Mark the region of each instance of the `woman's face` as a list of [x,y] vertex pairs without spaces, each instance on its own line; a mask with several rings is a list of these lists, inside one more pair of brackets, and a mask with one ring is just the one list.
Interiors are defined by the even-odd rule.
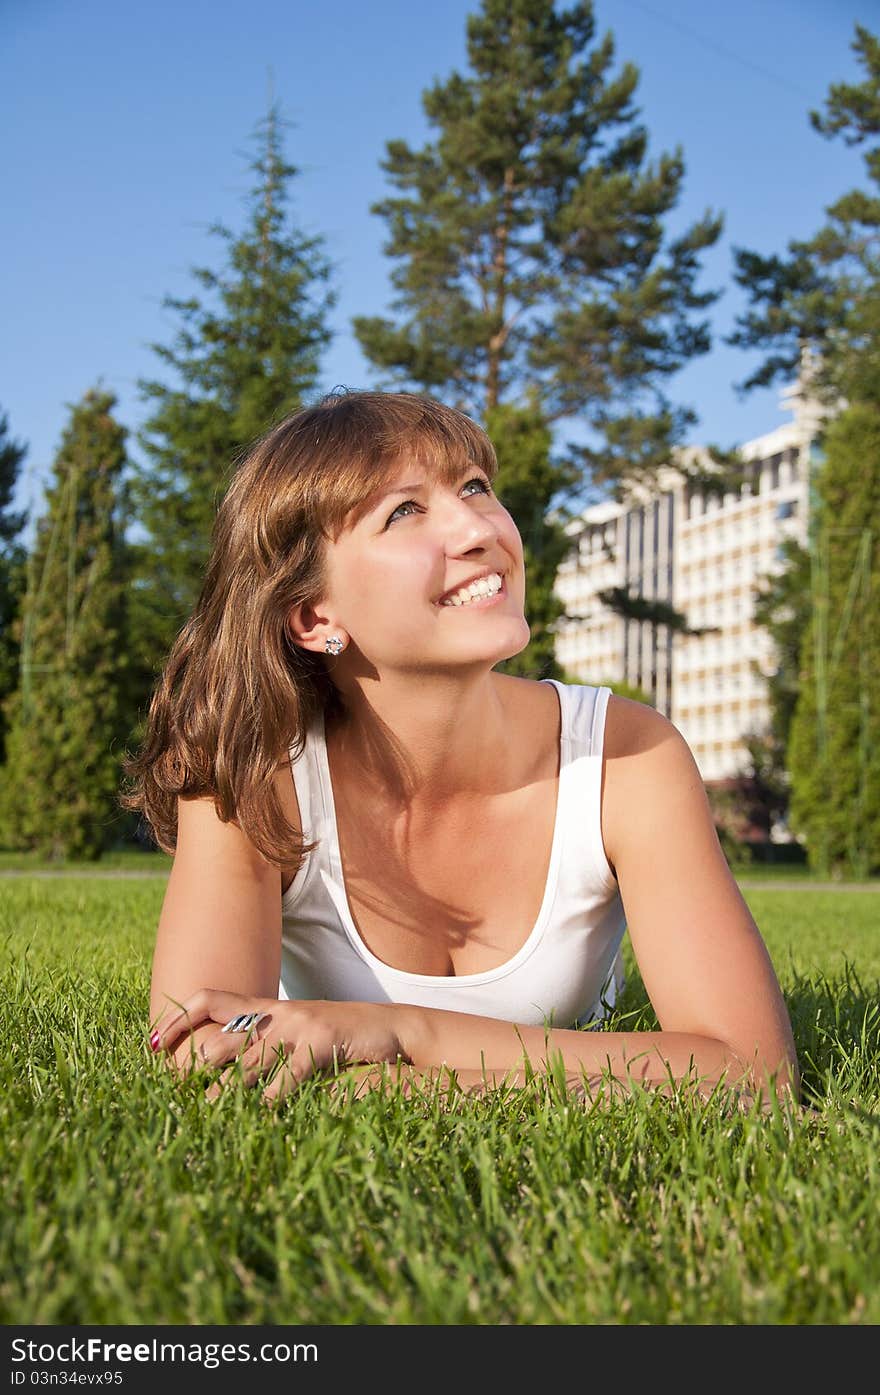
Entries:
[[514,521],[495,496],[485,473],[471,464],[451,486],[432,478],[422,466],[404,463],[370,500],[356,522],[327,547],[325,601],[337,624],[376,670],[443,671],[479,663],[490,666],[523,650],[530,638],[524,614],[525,582],[522,543]]

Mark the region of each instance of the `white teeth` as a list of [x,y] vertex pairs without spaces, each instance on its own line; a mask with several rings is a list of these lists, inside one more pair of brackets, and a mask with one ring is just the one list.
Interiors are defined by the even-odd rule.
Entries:
[[463,587],[439,603],[443,605],[453,605],[457,606],[469,604],[472,600],[492,596],[498,593],[502,586],[502,579],[499,573],[495,573],[475,581]]

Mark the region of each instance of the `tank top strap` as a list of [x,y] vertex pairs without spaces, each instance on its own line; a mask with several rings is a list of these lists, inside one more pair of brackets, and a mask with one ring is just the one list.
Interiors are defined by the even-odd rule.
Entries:
[[305,857],[293,880],[281,899],[283,907],[291,907],[297,902],[322,865],[328,865],[327,840],[320,795],[320,771],[319,754],[320,728],[316,722],[306,732],[302,746],[295,744],[289,748],[290,767],[298,805],[300,826],[306,842],[317,842],[318,847]]
[[596,888],[609,889],[617,886],[605,853],[601,825],[601,797],[605,725],[611,687],[567,684],[551,680],[559,693],[562,725],[560,781],[565,783],[565,802],[567,813],[566,841],[562,867],[563,880],[573,879],[578,882],[586,875]]
[[562,741],[571,748],[573,758],[586,755],[594,755],[601,759],[604,745],[604,732],[608,701],[611,695],[611,687],[604,686],[596,687],[587,685],[565,684],[556,680],[546,680],[555,687],[559,696],[562,727],[561,731]]

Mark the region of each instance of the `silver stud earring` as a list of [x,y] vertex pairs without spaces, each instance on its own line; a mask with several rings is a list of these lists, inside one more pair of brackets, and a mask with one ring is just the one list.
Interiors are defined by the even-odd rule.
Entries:
[[343,640],[339,637],[334,635],[327,638],[325,645],[325,652],[330,655],[337,656],[342,652],[345,646]]

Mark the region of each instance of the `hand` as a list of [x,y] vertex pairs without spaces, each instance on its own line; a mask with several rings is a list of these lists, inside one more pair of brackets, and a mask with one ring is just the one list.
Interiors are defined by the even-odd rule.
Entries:
[[[263,1100],[276,1100],[314,1073],[357,1063],[395,1063],[406,1060],[394,1025],[393,1006],[368,1003],[256,998],[219,990],[202,989],[161,1018],[151,1039],[155,1050],[173,1051],[187,1035],[200,1034],[195,1063],[216,1069],[228,1067],[206,1093],[213,1099],[230,1079],[239,1075],[249,1087],[271,1076],[263,1092]],[[244,1034],[222,1032],[222,1025],[242,1013],[265,1013],[255,1028]],[[219,1024],[212,1034],[201,1030],[209,1023]]]

